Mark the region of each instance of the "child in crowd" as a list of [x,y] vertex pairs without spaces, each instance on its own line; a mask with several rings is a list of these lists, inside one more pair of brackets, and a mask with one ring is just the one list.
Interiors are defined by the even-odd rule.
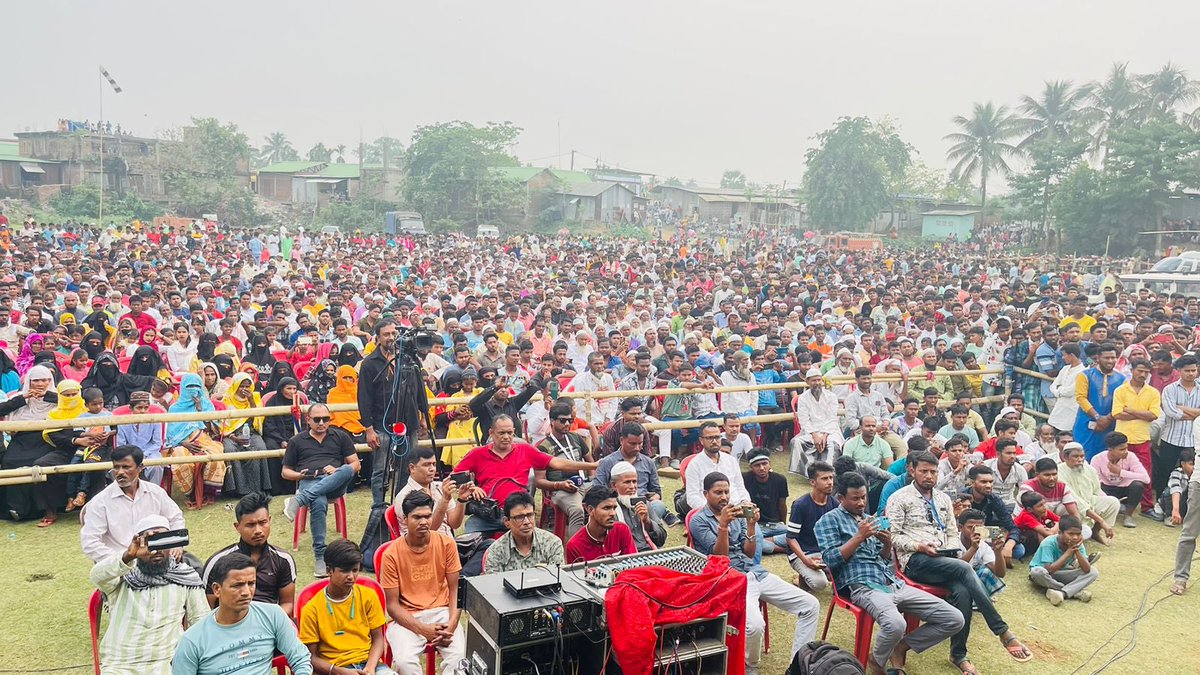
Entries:
[[1169,477],[1168,484],[1160,498],[1159,505],[1165,516],[1163,523],[1171,528],[1180,525],[1188,509],[1188,502],[1187,495],[1188,483],[1193,473],[1195,464],[1195,451],[1191,449],[1186,449],[1180,452],[1179,464],[1172,472]]
[[[85,432],[102,434],[97,443],[84,447],[77,448],[69,464],[75,465],[87,462],[99,462],[107,460],[114,432],[103,427],[87,428]],[[91,488],[93,472],[68,473],[67,482],[67,495],[75,495],[69,499],[65,510],[69,512],[84,506]],[[89,388],[82,391],[82,398],[86,409],[78,418],[87,418],[111,416],[110,412],[104,409],[104,394],[99,388]]]
[[389,619],[377,593],[372,587],[356,583],[362,568],[362,554],[357,544],[347,539],[339,539],[330,543],[324,553],[324,561],[329,573],[329,584],[304,605],[299,622],[299,638],[311,653],[314,672],[323,673],[343,672],[393,675],[394,671],[382,662],[386,644],[383,629]]
[[979,578],[985,590],[993,597],[1002,591],[1006,585],[1003,579],[1007,568],[1002,553],[1007,537],[1005,532],[1000,528],[995,528],[995,532],[985,524],[985,514],[977,509],[969,508],[960,512],[957,518],[963,550],[961,558],[969,562]]
[[1045,498],[1037,492],[1029,491],[1021,494],[1020,499],[1021,510],[1013,522],[1020,528],[1022,539],[1026,551],[1036,551],[1043,540],[1058,533],[1059,516],[1049,509]]
[[1073,516],[1067,515],[1060,518],[1058,535],[1048,537],[1041,543],[1031,562],[1030,579],[1035,586],[1046,589],[1046,597],[1053,606],[1058,606],[1066,599],[1076,599],[1082,602],[1089,602],[1092,596],[1086,588],[1098,578],[1098,572],[1093,566],[1094,558],[1089,559],[1083,541],[1081,521]]
[[[120,425],[116,429],[116,445],[133,445],[141,449],[145,459],[156,459],[162,457],[163,441],[163,424],[159,422]],[[128,414],[166,413],[165,409],[151,403],[151,394],[145,390],[130,392]],[[149,466],[143,468],[143,479],[156,485],[161,484],[166,467],[162,466]],[[120,414],[121,410],[115,411]]]
[[939,462],[936,488],[953,498],[968,487],[968,471],[974,464],[973,459],[967,452],[969,441],[964,435],[955,434],[944,444],[944,452]]

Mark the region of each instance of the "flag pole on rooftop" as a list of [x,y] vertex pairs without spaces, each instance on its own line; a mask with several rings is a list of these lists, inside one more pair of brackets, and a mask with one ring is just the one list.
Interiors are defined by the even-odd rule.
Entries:
[[[99,196],[98,223],[103,229],[103,214],[105,179],[104,174],[104,138],[105,132],[104,123],[103,102],[104,80],[100,85],[99,111],[100,115],[97,127],[100,138],[99,149]],[[112,88],[115,94],[121,93],[122,89],[104,67],[100,64],[99,71],[102,77]]]

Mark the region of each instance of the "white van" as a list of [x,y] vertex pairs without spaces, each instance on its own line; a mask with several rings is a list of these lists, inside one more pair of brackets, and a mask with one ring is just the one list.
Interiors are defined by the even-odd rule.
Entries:
[[477,225],[477,238],[498,238],[500,235],[498,228],[494,225],[486,224]]

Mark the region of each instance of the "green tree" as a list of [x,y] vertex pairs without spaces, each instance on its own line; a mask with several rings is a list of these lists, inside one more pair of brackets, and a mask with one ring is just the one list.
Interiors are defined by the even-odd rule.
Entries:
[[1111,196],[1119,202],[1123,211],[1128,213],[1130,222],[1146,230],[1159,229],[1169,198],[1183,196],[1183,190],[1200,187],[1200,134],[1185,127],[1170,114],[1157,111],[1142,123],[1126,125],[1110,137],[1109,155],[1105,170]]
[[332,151],[326,147],[323,143],[319,142],[306,152],[306,158],[308,161],[319,162],[330,162],[331,160]]
[[390,167],[400,167],[404,156],[404,146],[400,140],[389,136],[383,136],[368,144],[364,145],[362,151],[363,161],[368,163],[381,164]]
[[1053,245],[1050,226],[1051,206],[1056,188],[1082,159],[1090,141],[1081,113],[1082,104],[1087,94],[1087,90],[1074,88],[1070,80],[1047,81],[1039,97],[1022,96],[1019,111],[1024,117],[1019,121],[1022,131],[1027,134],[1018,146],[1024,154],[1028,164],[1027,170],[1011,180],[1014,201],[1026,218],[1041,223],[1047,250]]
[[284,134],[277,131],[265,137],[265,143],[260,149],[260,159],[268,164],[299,159],[298,154]]
[[1019,123],[1023,133],[1027,134],[1025,138],[1019,145],[1023,150],[1027,145],[1046,139],[1061,139],[1075,136],[1079,134],[1080,109],[1087,94],[1087,90],[1074,88],[1069,80],[1046,81],[1040,97],[1036,99],[1027,95],[1021,97],[1019,111],[1024,117]]
[[331,154],[337,163],[344,163],[345,161],[346,144],[338,144],[331,149]]
[[984,104],[975,103],[971,117],[956,116],[951,120],[961,130],[944,137],[953,143],[947,154],[947,159],[955,164],[950,174],[955,179],[969,184],[978,176],[981,192],[981,219],[987,215],[987,189],[989,178],[994,175],[1005,176],[1011,172],[1008,161],[1020,155],[1017,147],[1010,142],[1021,133],[1021,124],[1004,105],[996,106],[990,101]]
[[823,229],[855,229],[866,225],[888,206],[894,195],[892,191],[912,163],[912,148],[901,139],[893,126],[887,122],[875,122],[865,117],[843,117],[830,129],[817,135],[818,146],[805,153],[806,167],[802,188],[812,222]]
[[253,196],[249,191],[247,179],[250,159],[255,153],[246,135],[233,123],[223,124],[213,118],[193,118],[192,126],[167,134],[176,141],[165,145],[163,154],[164,176],[171,205],[178,213],[188,216],[197,216],[203,213],[216,213],[223,221],[244,225],[255,224],[259,218]]
[[744,173],[739,170],[728,170],[723,173],[720,184],[720,187],[724,189],[743,189],[747,187],[747,179]]
[[1138,80],[1142,88],[1143,104],[1153,111],[1166,114],[1173,114],[1178,107],[1186,107],[1200,100],[1200,82],[1190,79],[1185,71],[1169,61],[1156,72],[1140,76]]
[[407,176],[404,186],[405,200],[424,215],[427,222],[447,218],[465,222],[494,218],[502,211],[520,203],[523,193],[521,185],[496,175],[488,169],[497,166],[517,166],[517,161],[508,151],[522,130],[510,123],[488,123],[480,127],[460,120],[419,127],[414,133],[405,157]]
[[1109,136],[1127,122],[1135,118],[1142,107],[1142,88],[1138,81],[1138,76],[1130,74],[1126,63],[1114,63],[1105,81],[1092,83],[1086,86],[1085,103],[1081,112],[1091,134],[1091,149],[1094,156],[1101,158],[1103,162],[1107,157]]

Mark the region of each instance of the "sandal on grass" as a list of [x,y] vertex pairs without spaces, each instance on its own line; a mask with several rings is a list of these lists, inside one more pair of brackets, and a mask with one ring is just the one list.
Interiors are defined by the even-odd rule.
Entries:
[[56,518],[51,518],[47,517],[42,519],[39,523],[37,527],[42,528],[46,528],[51,526],[56,523]]
[[952,665],[959,669],[962,675],[979,675],[972,662],[969,659],[965,658],[956,662],[953,658],[951,661]]
[[1002,640],[1003,645],[1013,659],[1021,663],[1026,662],[1032,659],[1033,655],[1019,640],[1015,635],[1010,635],[1010,637]]
[[1170,588],[1171,593],[1177,596],[1182,596],[1186,592],[1187,588],[1187,584],[1184,582],[1175,582]]

